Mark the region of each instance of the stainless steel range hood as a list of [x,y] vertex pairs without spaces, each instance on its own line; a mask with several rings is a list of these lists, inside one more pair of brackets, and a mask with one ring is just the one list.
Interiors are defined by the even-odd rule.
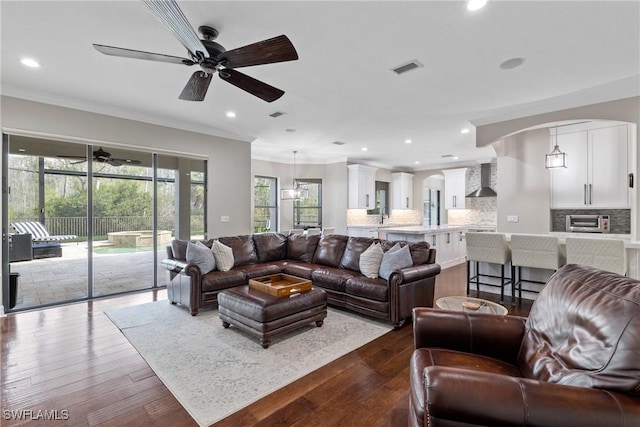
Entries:
[[466,197],[494,197],[498,194],[490,187],[491,167],[491,163],[485,163],[481,165],[481,187],[477,190],[467,195]]

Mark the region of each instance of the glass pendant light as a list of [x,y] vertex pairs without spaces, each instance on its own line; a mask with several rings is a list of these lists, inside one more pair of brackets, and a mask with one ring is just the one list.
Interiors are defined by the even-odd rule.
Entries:
[[545,155],[545,167],[548,169],[563,168],[567,168],[567,157],[566,153],[562,152],[559,147],[558,142],[558,138],[557,134],[558,128],[556,125],[555,132],[555,143],[554,148],[551,153]]
[[291,188],[286,188],[281,190],[281,200],[296,200],[307,199],[309,194],[308,189],[300,187],[295,178],[296,161],[296,157],[297,151],[293,151],[294,156],[292,185]]

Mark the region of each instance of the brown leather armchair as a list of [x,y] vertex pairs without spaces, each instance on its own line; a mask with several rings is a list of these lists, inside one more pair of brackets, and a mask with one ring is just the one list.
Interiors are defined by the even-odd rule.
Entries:
[[551,278],[534,303],[528,318],[421,308],[415,308],[413,318],[415,348],[410,363],[410,397],[409,426],[503,426],[620,427],[640,426],[640,282],[617,274],[578,265],[567,265],[558,270]]

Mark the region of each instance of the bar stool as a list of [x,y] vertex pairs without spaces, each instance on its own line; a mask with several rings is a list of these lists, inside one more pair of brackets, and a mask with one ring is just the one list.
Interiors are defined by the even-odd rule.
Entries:
[[[468,232],[465,234],[467,255],[467,295],[469,294],[471,281],[475,281],[476,287],[479,292],[479,284],[501,288],[501,295],[500,302],[504,301],[504,288],[512,283],[512,279],[505,276],[505,265],[511,262],[511,252],[505,234],[501,233],[491,233]],[[479,267],[480,262],[484,263],[497,264],[501,266],[501,275],[480,274]],[[500,278],[500,284],[490,283],[480,281],[481,277]],[[471,262],[475,262],[475,275],[471,277]]]
[[304,233],[304,229],[290,229],[289,234],[302,234]]
[[321,228],[309,228],[306,230],[306,234],[309,235],[320,235],[322,231]]
[[588,238],[566,237],[566,244],[567,264],[579,264],[594,267],[603,270],[617,273],[621,275],[626,275],[627,271],[626,252],[624,241],[620,239],[594,238]]
[[[511,274],[513,282],[512,291],[512,304],[515,304],[515,290],[518,289],[518,299],[522,300],[522,282],[541,284],[545,285],[546,281],[526,280],[522,279],[521,271],[522,267],[538,269],[553,270],[554,272],[565,263],[565,257],[560,248],[559,242],[557,237],[550,236],[515,234],[511,234],[510,245],[512,256],[512,261]],[[538,293],[540,292],[532,289],[525,289],[530,292]]]

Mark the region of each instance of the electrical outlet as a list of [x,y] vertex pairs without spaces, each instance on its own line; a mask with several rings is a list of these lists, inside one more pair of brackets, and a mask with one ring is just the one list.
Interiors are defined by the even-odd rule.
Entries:
[[223,223],[229,223],[230,221],[230,217],[228,216],[221,216],[220,218],[220,222]]
[[507,218],[507,222],[512,223],[518,223],[519,221],[519,217],[516,215],[508,215]]

